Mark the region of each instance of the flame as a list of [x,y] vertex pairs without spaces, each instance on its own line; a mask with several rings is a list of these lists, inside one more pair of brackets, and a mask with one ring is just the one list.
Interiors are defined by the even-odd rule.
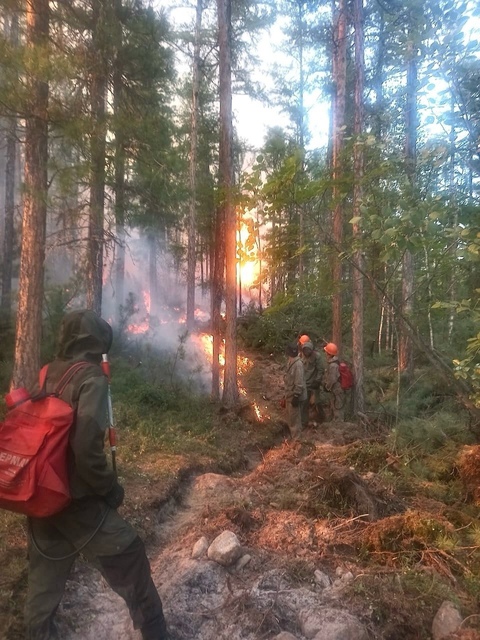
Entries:
[[133,323],[128,325],[127,329],[130,333],[137,334],[143,334],[147,332],[148,332],[149,328],[150,328],[148,319],[146,319],[142,322],[137,324]]
[[258,282],[260,275],[260,263],[258,257],[258,248],[256,242],[252,243],[251,237],[253,232],[252,227],[254,220],[250,215],[246,214],[240,221],[239,238],[239,252],[238,267],[239,277],[242,287],[248,288]]
[[151,299],[150,292],[146,291],[143,291],[142,293],[145,306],[148,315],[149,313],[150,315],[151,305]]
[[[193,334],[192,339],[199,344],[203,351],[209,358],[211,360],[213,356],[213,336],[210,334],[205,333],[201,334]],[[225,366],[225,358],[224,354],[225,344],[224,340],[222,340],[219,357],[219,362],[221,366]]]
[[198,308],[194,310],[194,315],[195,319],[204,322],[208,321],[210,317],[210,314]]
[[133,322],[127,325],[127,331],[134,334],[144,334],[148,332],[150,328],[150,320],[151,298],[149,291],[145,291],[147,290],[141,292],[143,300],[143,308],[141,308],[137,305],[135,305],[135,316],[141,315],[141,318],[139,322]]
[[262,415],[259,407],[257,403],[254,400],[253,405],[252,405],[258,420],[262,421]]

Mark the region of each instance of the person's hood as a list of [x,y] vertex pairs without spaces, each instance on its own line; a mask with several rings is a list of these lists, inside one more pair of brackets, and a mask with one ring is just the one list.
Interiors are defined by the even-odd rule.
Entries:
[[314,349],[313,344],[311,341],[306,341],[302,346],[302,351],[306,348],[310,349],[313,352]]
[[95,313],[89,310],[79,310],[68,313],[65,317],[62,322],[59,341],[57,357],[64,360],[77,359],[84,359],[92,362],[99,363],[102,355],[110,350],[113,338],[113,332],[111,327],[108,323]]

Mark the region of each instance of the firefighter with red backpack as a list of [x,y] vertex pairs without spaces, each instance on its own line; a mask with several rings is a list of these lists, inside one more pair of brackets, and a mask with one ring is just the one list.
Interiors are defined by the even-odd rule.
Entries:
[[330,418],[334,420],[343,421],[344,417],[345,392],[341,382],[340,361],[338,355],[338,348],[334,343],[330,342],[323,347],[326,354],[327,364],[323,379],[323,387],[329,395],[329,408]]
[[160,598],[153,582],[144,545],[136,531],[117,511],[123,501],[124,491],[107,459],[104,449],[105,438],[109,423],[109,383],[101,367],[102,355],[109,352],[113,335],[110,325],[91,310],[69,312],[64,318],[60,335],[58,355],[48,367],[44,387],[44,393],[54,394],[65,374],[76,363],[86,363],[63,388],[59,396],[75,410],[75,417],[69,433],[68,456],[68,469],[71,503],[59,512],[47,517],[29,517],[28,559],[29,563],[26,608],[26,639],[31,640],[52,640],[59,637],[54,620],[72,566],[79,552],[98,569],[112,589],[126,601],[135,629],[140,629],[143,640],[169,640]]

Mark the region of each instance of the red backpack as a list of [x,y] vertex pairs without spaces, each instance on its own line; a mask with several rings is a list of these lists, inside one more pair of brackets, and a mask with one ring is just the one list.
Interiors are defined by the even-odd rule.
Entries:
[[45,517],[57,513],[67,506],[71,500],[69,488],[67,461],[67,452],[70,428],[74,419],[74,409],[59,397],[77,372],[90,364],[83,361],[71,366],[61,378],[53,393],[45,394],[45,387],[48,365],[42,368],[39,378],[41,392],[38,396],[30,398],[25,390],[15,390],[24,392],[22,401],[8,411],[4,422],[0,424],[0,508],[9,510],[35,517]]
[[352,389],[354,381],[353,374],[349,366],[346,362],[341,361],[339,364],[340,382],[342,389],[347,390]]

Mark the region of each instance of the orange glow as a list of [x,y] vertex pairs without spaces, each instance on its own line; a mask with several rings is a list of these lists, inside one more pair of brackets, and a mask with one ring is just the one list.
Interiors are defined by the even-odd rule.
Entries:
[[242,288],[247,288],[253,285],[259,280],[260,272],[260,263],[258,259],[258,248],[256,243],[251,246],[251,240],[250,236],[252,232],[251,227],[249,228],[248,222],[252,223],[252,218],[247,215],[240,221],[239,240],[240,256],[238,262],[238,270]]
[[[191,336],[193,341],[199,344],[206,356],[211,360],[213,356],[213,336],[209,334],[203,333],[205,334],[194,334]],[[224,354],[225,344],[222,340],[221,347],[219,357],[219,362],[221,366],[225,366],[225,358]]]
[[149,313],[150,315],[151,305],[151,297],[149,292],[147,291],[143,291],[142,293],[145,306],[148,315]]
[[128,325],[127,329],[130,333],[137,334],[142,334],[146,333],[149,329],[149,321],[145,319],[142,323],[138,323],[138,324],[133,323]]
[[[146,313],[143,315],[143,319],[141,322],[128,324],[127,328],[128,332],[135,334],[143,334],[147,333],[150,328],[150,315],[151,299],[149,291],[142,291],[142,295],[145,309]],[[140,311],[137,307],[136,312]]]
[[257,403],[254,400],[253,404],[253,408],[254,410],[258,420],[262,420],[262,415],[259,407]]
[[196,320],[205,322],[209,320],[210,316],[210,314],[198,308],[194,310],[194,316]]

